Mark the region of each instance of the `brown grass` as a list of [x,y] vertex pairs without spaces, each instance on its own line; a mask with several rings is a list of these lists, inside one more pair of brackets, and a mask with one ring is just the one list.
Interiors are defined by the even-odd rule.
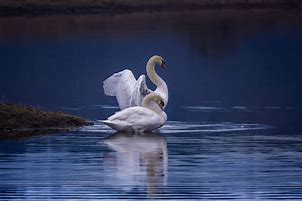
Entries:
[[63,112],[46,112],[35,108],[16,105],[5,103],[0,103],[0,131],[8,131],[20,129],[36,129],[47,128],[66,129],[85,125],[89,125],[89,122],[81,118],[74,116],[62,113]]

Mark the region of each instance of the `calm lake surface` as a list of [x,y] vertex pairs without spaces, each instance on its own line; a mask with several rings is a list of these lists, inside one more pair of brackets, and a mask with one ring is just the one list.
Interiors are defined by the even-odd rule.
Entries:
[[[0,99],[16,103],[37,106],[47,110],[62,111],[95,121],[95,125],[81,128],[69,133],[58,133],[49,135],[0,141],[0,200],[52,200],[103,200],[163,199],[167,200],[184,199],[189,200],[206,199],[270,200],[281,199],[285,200],[302,199],[302,65],[302,14],[294,11],[223,11],[134,13],[130,14],[103,15],[49,16],[35,17],[31,16],[0,18]],[[125,68],[131,69],[137,77],[145,72],[146,60],[155,53],[162,56],[167,60],[168,70],[156,69],[169,86],[169,101],[166,111],[169,122],[157,132],[140,135],[117,133],[96,121],[106,118],[118,110],[115,98],[103,96],[102,81],[108,76]],[[149,88],[155,88],[148,82]]]

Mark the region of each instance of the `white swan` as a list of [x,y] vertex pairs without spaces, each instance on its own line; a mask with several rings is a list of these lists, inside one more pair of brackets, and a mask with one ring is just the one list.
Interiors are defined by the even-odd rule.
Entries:
[[136,106],[124,109],[111,116],[106,120],[100,121],[107,125],[115,130],[119,131],[128,132],[140,132],[151,131],[156,129],[164,125],[167,120],[167,115],[163,110],[164,104],[163,99],[156,93],[152,92],[146,96],[143,100],[142,106]]
[[[146,83],[146,79],[145,75],[142,75],[136,80],[131,70],[126,69],[120,72],[115,73],[108,78],[103,82],[103,87],[105,95],[110,96],[116,96],[119,106],[121,110],[133,106],[142,106],[142,101],[144,97],[152,91],[147,87]],[[157,87],[154,92],[163,98],[164,104],[166,106],[168,102],[168,89],[166,84],[164,80],[160,77],[158,75],[155,71],[155,65],[159,65],[164,68],[166,68],[165,62],[163,58],[159,56],[155,55],[150,58],[147,63],[146,68],[147,74],[150,79]]]

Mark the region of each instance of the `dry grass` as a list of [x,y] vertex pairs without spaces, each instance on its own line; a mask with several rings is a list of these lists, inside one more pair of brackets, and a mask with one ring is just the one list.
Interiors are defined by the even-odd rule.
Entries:
[[39,109],[10,104],[6,103],[0,103],[0,131],[11,131],[9,130],[36,128],[34,129],[47,128],[65,128],[63,129],[77,127],[90,124],[85,120],[75,116],[65,114],[61,112],[46,112]]

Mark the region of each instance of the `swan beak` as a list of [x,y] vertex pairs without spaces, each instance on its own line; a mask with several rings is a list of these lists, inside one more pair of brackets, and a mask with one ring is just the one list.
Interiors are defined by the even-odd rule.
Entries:
[[167,69],[166,62],[163,60],[162,59],[161,67],[165,69]]

